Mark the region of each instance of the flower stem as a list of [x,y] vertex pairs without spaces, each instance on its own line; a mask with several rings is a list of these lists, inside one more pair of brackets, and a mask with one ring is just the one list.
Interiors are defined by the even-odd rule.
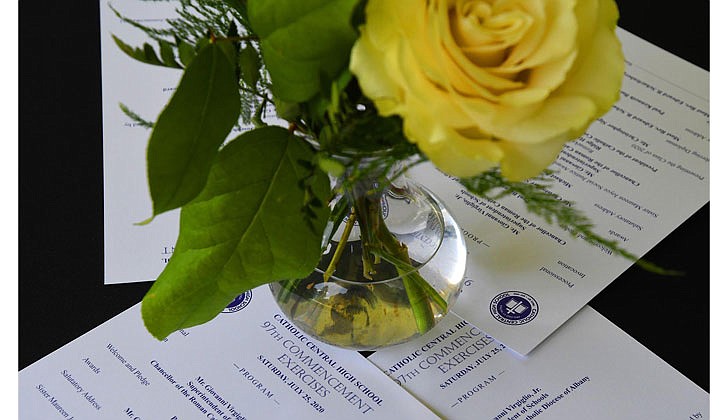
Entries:
[[353,208],[344,227],[344,230],[335,250],[334,254],[326,270],[323,275],[323,281],[327,282],[334,273],[337,265],[340,259],[345,247],[347,243],[353,227],[356,220],[356,215]]
[[357,199],[355,207],[358,213],[362,239],[364,275],[366,278],[368,273],[374,273],[372,266],[378,263],[383,259],[394,265],[397,272],[402,279],[419,332],[423,333],[434,327],[435,319],[432,307],[430,303],[431,300],[443,310],[447,310],[447,304],[444,300],[414,268],[411,261],[407,247],[396,239],[387,227],[383,219],[381,204],[381,194],[368,192],[358,194],[354,194]]

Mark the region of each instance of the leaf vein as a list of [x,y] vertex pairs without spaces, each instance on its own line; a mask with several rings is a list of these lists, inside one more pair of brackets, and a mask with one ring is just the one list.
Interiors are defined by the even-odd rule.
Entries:
[[257,221],[266,202],[269,198],[271,192],[276,180],[280,173],[285,157],[287,154],[288,145],[287,143],[283,150],[282,156],[280,158],[275,171],[273,175],[266,191],[263,195],[261,200],[252,218],[250,223],[241,236],[239,243],[242,243],[245,239],[250,231],[250,227]]
[[[213,87],[215,83],[215,76],[219,58],[214,46],[212,46],[212,61],[207,83],[207,89],[200,115],[202,115],[200,122],[197,126],[197,130],[192,139],[193,148],[199,144],[204,132],[208,131],[204,129],[208,123],[211,116],[209,112],[213,97]],[[193,158],[198,157],[193,153],[189,153],[186,157],[184,165],[185,173],[189,173],[189,169],[192,165]],[[179,182],[174,186],[173,194],[169,197],[177,197],[179,191],[182,187],[183,183]]]

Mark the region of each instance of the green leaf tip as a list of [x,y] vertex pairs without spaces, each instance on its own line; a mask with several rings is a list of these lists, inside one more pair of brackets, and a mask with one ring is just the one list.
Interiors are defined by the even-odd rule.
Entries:
[[155,218],[155,216],[152,216],[148,218],[138,222],[134,223],[135,226],[145,226],[151,223]]
[[154,215],[182,206],[194,198],[204,187],[210,168],[219,148],[238,119],[240,108],[240,99],[235,69],[220,45],[208,44],[194,58],[186,69],[174,94],[154,125],[147,150],[148,183],[152,198]]

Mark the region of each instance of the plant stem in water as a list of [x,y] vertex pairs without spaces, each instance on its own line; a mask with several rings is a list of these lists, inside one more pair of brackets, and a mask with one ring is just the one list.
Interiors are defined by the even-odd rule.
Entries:
[[419,332],[424,333],[433,327],[435,323],[434,315],[430,302],[430,298],[445,311],[448,305],[444,300],[414,268],[410,259],[407,247],[397,240],[387,227],[383,219],[380,194],[363,194],[354,194],[358,197],[356,208],[359,213],[359,221],[362,238],[362,246],[366,252],[363,252],[363,261],[366,276],[367,265],[377,264],[382,258],[394,265],[403,282]]
[[335,250],[334,254],[326,270],[323,275],[323,281],[327,282],[330,277],[334,274],[337,265],[346,246],[353,227],[356,220],[356,214],[353,208],[344,227],[344,230]]

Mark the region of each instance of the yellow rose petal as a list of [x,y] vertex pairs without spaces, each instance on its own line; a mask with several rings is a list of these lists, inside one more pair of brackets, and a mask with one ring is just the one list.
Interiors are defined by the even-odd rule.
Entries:
[[463,177],[474,176],[497,166],[503,157],[503,153],[498,144],[490,140],[481,139],[477,140],[467,138],[440,125],[434,132],[437,137],[438,141],[418,144],[422,150],[435,165],[444,171],[454,176]]
[[403,83],[403,88],[406,93],[405,101],[413,107],[421,106],[427,108],[428,112],[443,123],[453,127],[460,127],[472,124],[469,120],[456,99],[446,87],[433,82],[422,70],[416,57],[411,50],[401,49],[398,54],[399,59],[397,67],[406,77]]
[[437,51],[442,51],[440,58],[442,64],[446,69],[453,82],[453,86],[459,91],[466,91],[476,89],[480,95],[488,95],[488,91],[483,89],[484,87],[496,91],[515,89],[521,87],[522,83],[490,73],[488,69],[477,65],[468,58],[455,40],[450,30],[450,20],[447,10],[443,11],[438,9],[436,30],[440,37],[438,41],[441,45],[436,45]]
[[577,55],[577,51],[573,51],[562,59],[551,62],[533,69],[531,71],[528,78],[528,87],[540,87],[552,90],[561,86],[565,79],[568,73],[572,68]]
[[417,10],[418,0],[399,0],[392,2],[385,0],[372,0],[367,2],[365,13],[367,17],[366,23],[361,30],[367,32],[367,36],[370,40],[378,49],[382,49],[394,42],[402,35],[402,24],[412,19],[412,12]]
[[544,101],[538,110],[516,124],[508,125],[502,124],[493,126],[492,131],[495,136],[509,143],[535,145],[542,142],[546,142],[561,136],[565,136],[570,140],[582,134],[587,125],[592,121],[596,111],[596,106],[593,101],[586,97],[572,96],[568,97],[551,97]]
[[537,176],[554,161],[562,149],[563,145],[566,140],[565,138],[557,138],[553,140],[538,144],[531,144],[527,145],[512,143],[503,145],[505,155],[501,163],[501,172],[506,179],[513,181],[522,181]]
[[502,64],[502,68],[514,71],[521,71],[528,68],[534,68],[556,59],[560,59],[568,54],[573,50],[578,30],[578,22],[573,11],[575,0],[551,0],[545,2],[544,28],[536,46],[531,43],[527,44],[532,51],[523,50],[523,44],[516,46],[508,60]]
[[[574,64],[572,70],[558,92],[562,95],[585,95],[591,97],[597,106],[595,116],[601,115],[609,110],[614,102],[618,100],[624,72],[624,60],[621,43],[614,33],[619,13],[613,0],[581,0],[577,12],[580,16],[580,20],[587,22],[593,19],[592,23],[580,34],[579,47],[580,54]],[[587,7],[594,5],[594,10]]]
[[394,73],[390,71],[387,64],[393,60],[386,58],[390,57],[394,58],[392,54],[386,55],[382,55],[373,45],[370,38],[364,33],[356,42],[352,49],[350,61],[350,68],[352,72],[358,76],[360,86],[375,103],[380,103],[387,104],[386,110],[378,106],[379,111],[387,115],[397,110],[395,104],[403,103],[404,95],[401,88],[401,83],[391,77]]

